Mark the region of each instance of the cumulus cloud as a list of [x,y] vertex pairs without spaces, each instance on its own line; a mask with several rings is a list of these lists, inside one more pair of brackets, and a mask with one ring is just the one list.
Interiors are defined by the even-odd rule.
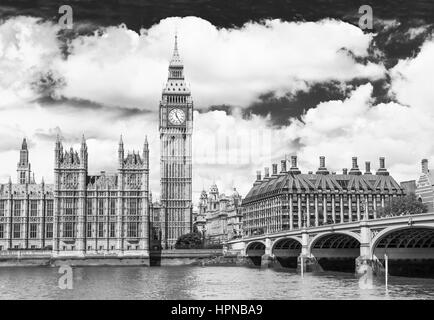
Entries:
[[[206,109],[212,105],[234,105],[244,109],[265,92],[287,93],[307,89],[316,83],[345,82],[360,78],[376,81],[389,72],[381,64],[363,63],[353,57],[367,57],[372,36],[347,23],[331,20],[298,23],[273,20],[261,23],[249,23],[239,29],[219,29],[199,18],[169,18],[138,34],[122,26],[105,28],[93,35],[79,36],[68,42],[68,56],[62,56],[56,25],[26,17],[16,17],[0,25],[0,147],[0,181],[4,182],[10,174],[14,175],[21,138],[27,135],[31,148],[31,161],[38,180],[44,175],[49,182],[53,177],[52,164],[55,133],[63,135],[65,147],[78,146],[83,132],[88,139],[91,173],[116,170],[117,142],[122,132],[127,150],[142,150],[144,135],[148,135],[151,151],[151,189],[157,197],[159,193],[159,142],[157,109],[173,46],[174,30],[178,30],[181,55],[185,63],[187,79],[191,85],[196,108]],[[421,157],[434,158],[434,151],[428,141],[433,134],[431,105],[434,100],[429,86],[432,69],[433,41],[427,41],[416,57],[399,62],[391,72],[391,90],[398,102],[375,105],[371,83],[355,87],[346,99],[322,102],[307,111],[301,118],[279,128],[273,127],[269,116],[253,115],[249,118],[242,118],[240,109],[229,114],[224,111],[195,112],[193,153],[194,157],[193,187],[195,200],[202,188],[206,188],[214,181],[226,192],[236,185],[243,196],[247,193],[255,177],[255,171],[280,160],[287,154],[298,154],[303,171],[317,169],[317,156],[325,154],[330,169],[336,171],[350,166],[351,156],[359,156],[359,166],[363,167],[362,161],[371,160],[375,169],[378,156],[386,156],[389,169],[398,180],[414,178]]]
[[306,23],[284,22],[276,20],[267,21],[263,24],[255,23],[248,23],[239,29],[218,29],[207,21],[194,17],[164,19],[140,35],[124,27],[108,27],[101,33],[74,39],[70,45],[70,56],[58,66],[66,80],[67,85],[61,93],[69,97],[77,96],[107,104],[113,104],[154,109],[158,107],[158,98],[166,76],[167,61],[172,50],[174,30],[178,30],[181,55],[185,62],[188,80],[192,84],[196,106],[200,108],[215,104],[226,104],[245,106],[252,102],[263,92],[274,91],[284,93],[305,87],[311,83],[332,80],[345,81],[359,77],[377,79],[383,76],[385,71],[383,66],[371,63],[363,64],[356,62],[350,53],[362,57],[369,55],[367,50],[372,39],[372,35],[363,33],[360,29],[347,23],[331,20],[326,20],[316,23]]

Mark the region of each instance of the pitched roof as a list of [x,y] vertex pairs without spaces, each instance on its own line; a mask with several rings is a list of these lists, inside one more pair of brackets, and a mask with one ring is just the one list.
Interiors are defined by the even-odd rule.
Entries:
[[366,174],[362,175],[336,174],[294,174],[288,171],[287,173],[273,176],[256,183],[248,193],[243,201],[245,203],[261,199],[273,195],[279,194],[285,191],[292,193],[306,193],[333,192],[337,193],[350,191],[361,192],[398,193],[403,193],[401,186],[389,175],[378,175]]

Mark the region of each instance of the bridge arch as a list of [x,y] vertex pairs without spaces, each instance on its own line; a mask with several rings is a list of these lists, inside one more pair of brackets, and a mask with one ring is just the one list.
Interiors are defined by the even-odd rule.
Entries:
[[[323,237],[335,236],[337,237],[341,236],[341,238],[345,238],[345,236],[350,240],[354,239],[355,240],[360,244],[361,238],[360,240],[360,235],[354,232],[348,231],[331,231],[333,232],[329,232],[321,233],[315,236],[310,240],[308,248],[310,253],[314,247],[315,246],[319,246],[324,247],[317,242],[327,240]],[[340,244],[335,244],[338,245]]]
[[434,278],[434,225],[419,225],[415,226],[409,225],[407,226],[389,227],[378,233],[373,239],[371,247],[371,254],[384,263],[385,257],[386,253],[389,260],[389,274],[396,276],[413,276]]
[[285,246],[285,242],[288,245],[293,246],[297,244],[297,242],[300,246],[300,249],[302,244],[302,239],[298,237],[294,236],[283,236],[285,237],[281,237],[274,240],[272,247],[272,251],[273,253],[274,249],[282,249],[282,246]]
[[360,254],[360,235],[350,231],[335,231],[331,232],[327,232],[319,234],[312,238],[309,244],[309,251],[317,260],[321,267],[325,270],[334,271],[351,272],[355,272],[355,260]]
[[302,244],[301,239],[293,236],[288,236],[286,237],[282,237],[275,240],[271,249],[271,252],[274,256],[276,261],[280,267],[297,269],[297,260],[298,256],[300,256],[302,248]]
[[246,256],[249,258],[253,265],[258,266],[262,265],[261,264],[262,257],[265,253],[265,250],[266,246],[265,241],[260,240],[256,240],[247,244],[246,249]]

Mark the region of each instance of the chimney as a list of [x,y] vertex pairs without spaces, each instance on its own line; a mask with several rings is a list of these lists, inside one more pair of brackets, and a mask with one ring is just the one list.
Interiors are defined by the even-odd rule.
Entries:
[[385,159],[384,157],[380,157],[379,160],[379,164],[380,166],[376,173],[376,175],[389,175],[389,174],[385,166]]
[[277,164],[273,163],[272,166],[272,173],[273,175],[277,175]]
[[290,172],[294,174],[299,174],[302,172],[298,169],[297,164],[297,156],[291,156],[291,165]]
[[261,178],[261,171],[257,170],[259,171],[256,171],[256,173],[257,177],[255,183],[254,181],[253,186],[256,186],[261,184],[262,183]]
[[360,175],[361,173],[361,172],[358,167],[357,161],[357,157],[352,157],[352,167],[349,173],[349,174],[354,175]]
[[287,169],[286,171],[286,160],[281,160],[281,173],[286,173]]
[[428,161],[427,159],[423,159],[421,162],[422,166],[422,173],[424,174],[428,174],[429,172],[428,165]]
[[257,171],[257,181],[261,181],[261,171]]
[[343,175],[347,175],[348,173],[348,169],[347,168],[343,168]]
[[367,161],[365,163],[365,174],[372,174],[370,171],[370,163],[371,162]]
[[320,164],[319,168],[316,173],[317,174],[329,174],[329,171],[326,169],[325,164],[325,158],[324,156],[320,156],[319,158],[320,160]]
[[265,174],[264,172],[264,178],[269,178],[269,169],[270,168],[266,167],[264,169]]

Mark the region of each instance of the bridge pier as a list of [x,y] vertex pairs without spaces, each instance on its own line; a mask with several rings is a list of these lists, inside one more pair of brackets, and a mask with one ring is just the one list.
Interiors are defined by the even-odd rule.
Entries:
[[309,235],[307,232],[306,228],[303,228],[302,233],[302,250],[300,255],[298,256],[297,261],[297,272],[301,274],[301,268],[303,265],[303,272],[322,272],[323,270],[319,264],[317,260],[311,253],[309,249]]
[[266,237],[265,242],[265,253],[262,255],[261,260],[261,268],[268,268],[272,266],[275,258],[273,254],[272,253],[272,243],[270,239]]
[[379,276],[384,274],[384,269],[380,261],[374,258],[371,253],[372,237],[372,233],[368,225],[367,221],[362,221],[360,224],[360,256],[356,258],[355,265],[355,269],[356,275],[361,276]]

